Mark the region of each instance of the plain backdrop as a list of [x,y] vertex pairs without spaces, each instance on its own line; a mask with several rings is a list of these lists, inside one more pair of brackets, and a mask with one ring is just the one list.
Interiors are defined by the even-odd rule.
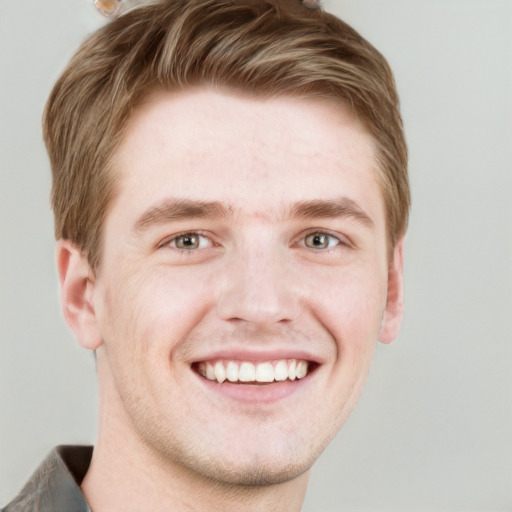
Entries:
[[[371,511],[512,511],[512,334],[512,0],[325,0],[325,6],[351,24],[384,53],[395,71],[409,144],[413,207],[406,249],[406,313],[400,338],[390,346],[379,346],[364,395],[351,418],[314,467],[304,512]],[[49,205],[50,171],[40,132],[40,117],[49,90],[72,53],[87,34],[105,22],[89,0],[0,0],[0,346],[0,505],[11,499],[50,449],[58,443],[93,443],[96,426],[96,379],[92,355],[79,348],[61,318],[54,261],[53,223]]]

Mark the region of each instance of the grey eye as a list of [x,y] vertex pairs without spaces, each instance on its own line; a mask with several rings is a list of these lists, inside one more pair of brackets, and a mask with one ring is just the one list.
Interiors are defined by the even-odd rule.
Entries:
[[338,239],[333,236],[323,233],[313,233],[306,236],[304,242],[305,246],[309,248],[318,250],[327,249],[334,247],[340,243]]
[[187,234],[181,235],[175,238],[173,242],[174,246],[179,249],[190,250],[196,249],[200,248],[201,244],[201,238],[205,238],[199,235],[191,233],[192,234]]

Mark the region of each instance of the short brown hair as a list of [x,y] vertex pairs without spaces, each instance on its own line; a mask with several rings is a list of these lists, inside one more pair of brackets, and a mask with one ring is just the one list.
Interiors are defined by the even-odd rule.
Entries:
[[386,208],[388,234],[392,246],[406,229],[410,200],[407,172],[407,152],[394,80],[385,58],[352,28],[334,16],[320,9],[310,10],[298,0],[162,0],[132,10],[112,21],[89,37],[74,56],[50,95],[44,115],[44,134],[53,172],[52,206],[54,210],[56,237],[72,240],[86,254],[92,266],[97,267],[101,253],[101,231],[109,205],[115,195],[115,173],[111,161],[131,114],[146,93],[157,87],[173,91],[199,85],[228,88],[259,96],[293,95],[334,99],[348,104],[375,140],[379,174]]

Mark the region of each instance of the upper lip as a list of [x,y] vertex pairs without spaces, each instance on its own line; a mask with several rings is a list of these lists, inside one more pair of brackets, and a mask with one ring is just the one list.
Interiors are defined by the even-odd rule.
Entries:
[[217,350],[202,354],[192,360],[193,363],[222,360],[243,361],[259,363],[259,362],[285,360],[290,359],[303,360],[317,364],[322,364],[323,359],[310,351],[298,348],[276,348],[272,349],[268,348],[263,349],[259,349],[243,347],[232,347]]

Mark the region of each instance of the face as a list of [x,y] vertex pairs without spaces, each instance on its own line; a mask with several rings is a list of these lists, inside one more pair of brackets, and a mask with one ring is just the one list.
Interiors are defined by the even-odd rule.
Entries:
[[307,471],[353,409],[367,374],[377,338],[392,339],[397,322],[395,285],[402,270],[388,260],[384,205],[377,178],[372,140],[345,107],[334,103],[292,98],[252,99],[200,89],[183,93],[154,93],[133,115],[114,163],[120,175],[118,193],[108,213],[104,231],[102,261],[89,288],[97,340],[83,343],[97,346],[105,395],[117,420],[131,435],[132,442],[167,464],[227,483],[266,484],[289,480]]

